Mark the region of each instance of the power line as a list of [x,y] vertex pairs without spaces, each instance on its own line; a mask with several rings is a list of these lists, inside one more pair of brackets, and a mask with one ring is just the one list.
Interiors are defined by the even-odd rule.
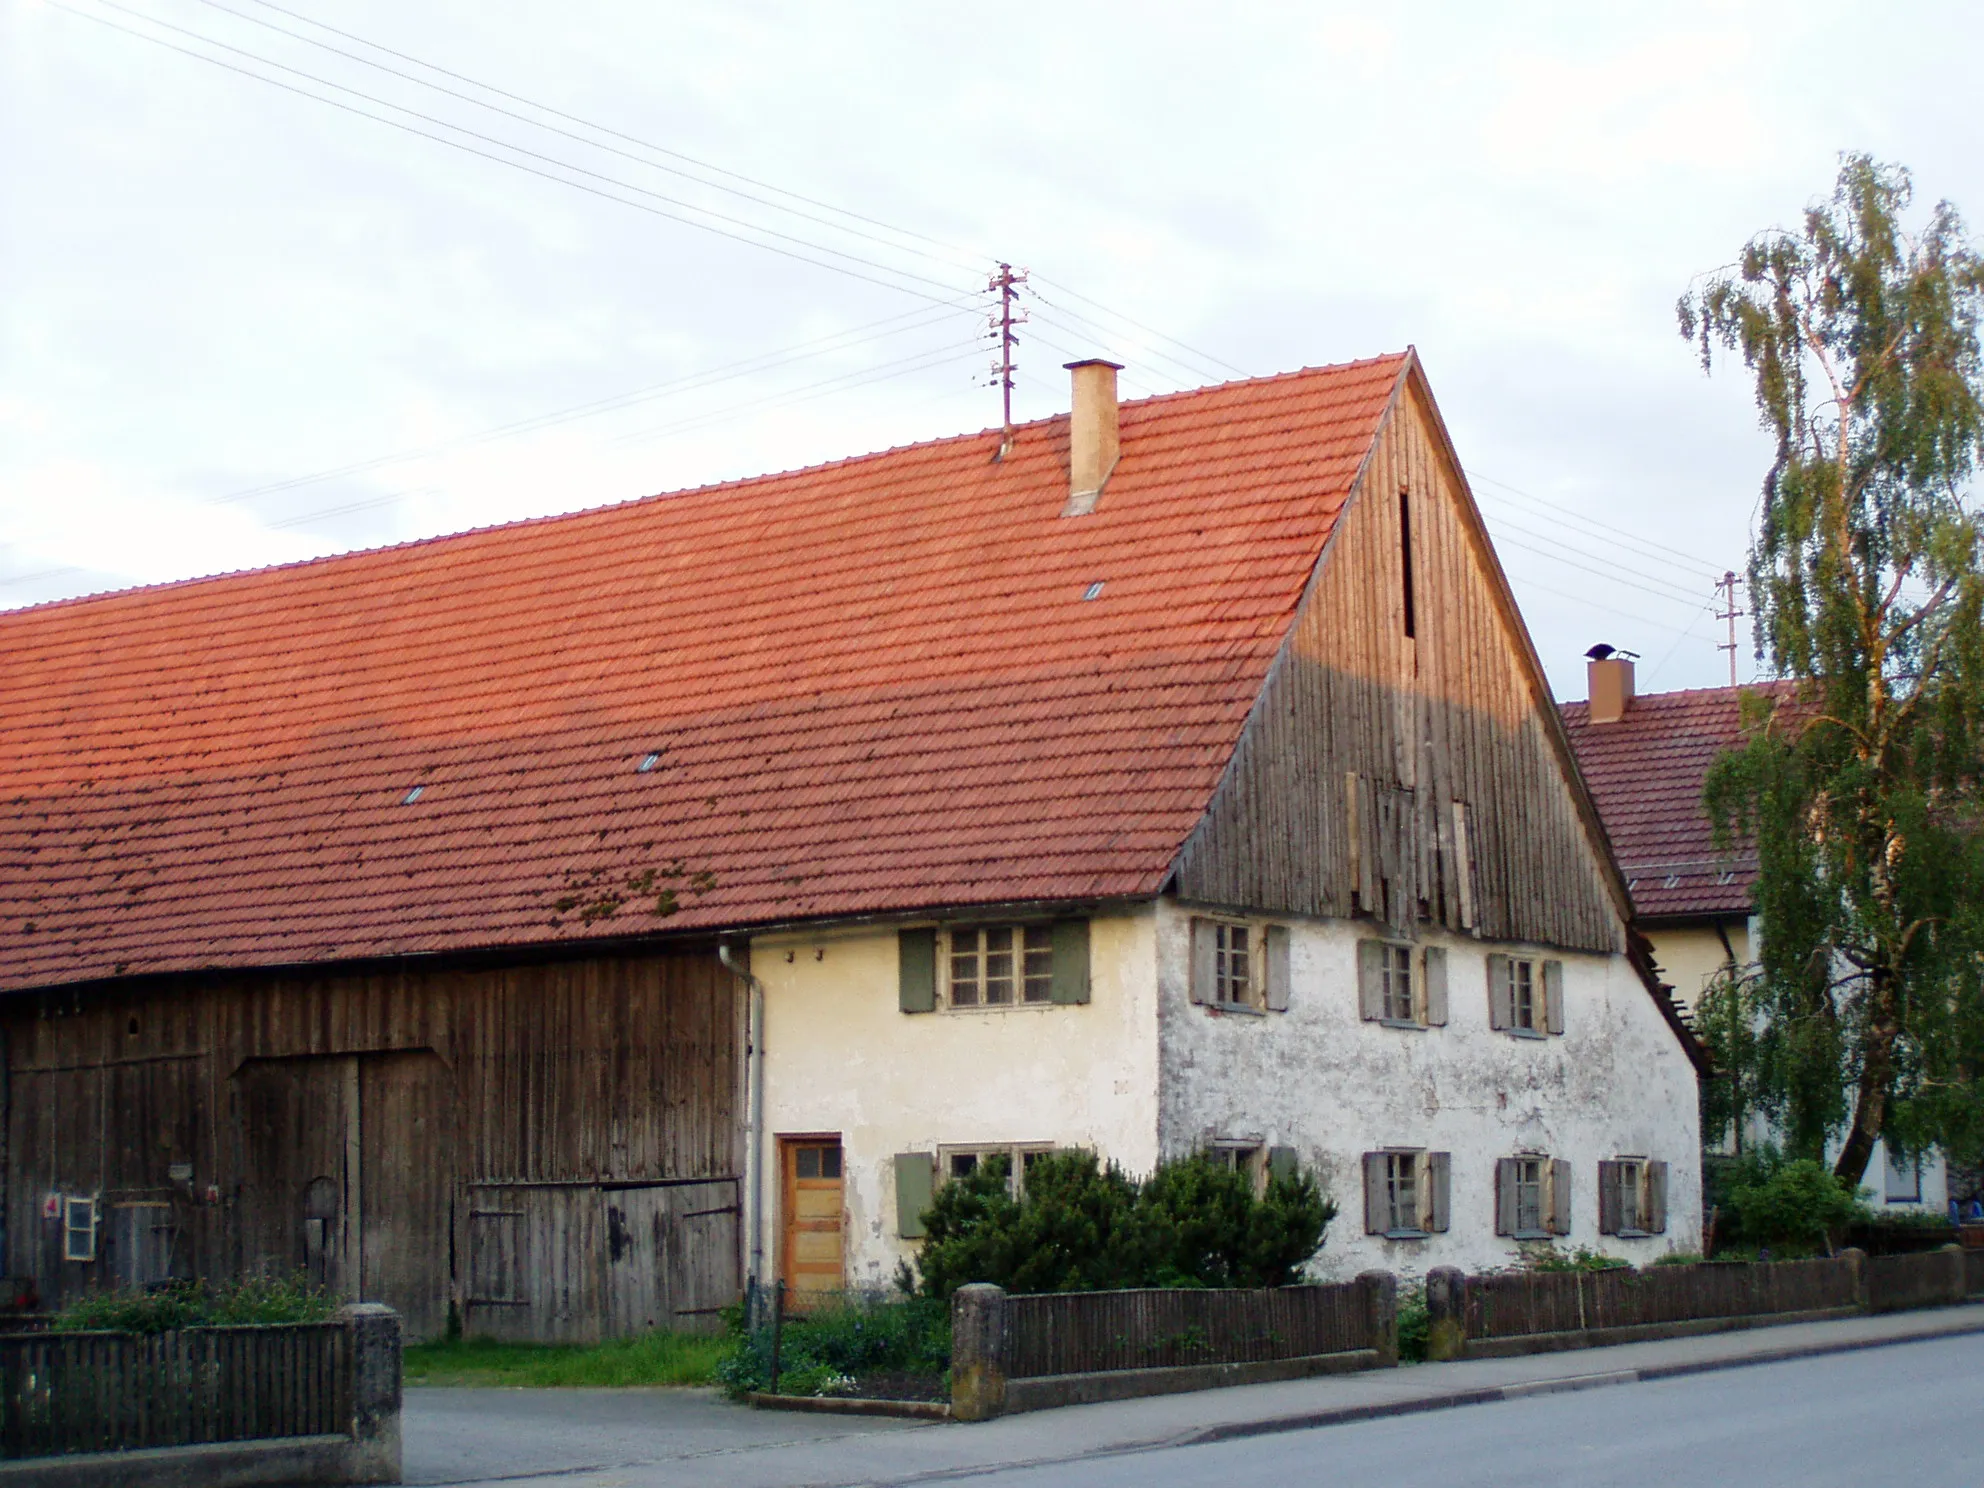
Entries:
[[[216,0],[198,0],[203,5],[246,22],[408,82],[517,121],[529,127],[541,129],[652,169],[664,171],[695,183],[780,212],[899,251],[911,253],[959,268],[976,268],[976,262],[965,262],[947,254],[933,253],[927,249],[910,246],[769,200],[762,196],[698,176],[686,170],[644,157],[557,126],[431,81],[344,49],[235,9]],[[304,21],[365,46],[378,50],[500,96],[511,99],[526,106],[581,125],[585,128],[627,140],[650,152],[673,156],[677,153],[578,117],[435,66],[422,60],[385,48],[349,33],[332,28],[269,4],[268,8]],[[883,224],[875,224],[901,236],[903,231]],[[840,210],[821,204],[815,204],[830,212]],[[212,44],[224,46],[228,44],[203,37]],[[99,0],[109,5],[113,0]],[[776,187],[765,187],[776,192]],[[164,26],[169,23],[153,22]]]
[[1113,309],[1067,285],[1038,275],[1039,282],[1085,303],[1130,326],[1171,344],[1205,361],[1226,369],[1243,378],[1251,375],[1243,369],[1168,335]]
[[[1513,522],[1498,519],[1490,525],[1498,534],[1511,533],[1534,540],[1576,559],[1588,560],[1603,565],[1612,561],[1609,555],[1594,553],[1546,533],[1540,533]],[[1633,583],[1655,586],[1677,601],[1693,604],[1699,601],[1701,590],[1667,580],[1642,568],[1634,568],[1631,572]],[[1592,571],[1610,575],[1618,571],[1616,565],[1611,568],[1601,568]],[[1653,560],[1639,559],[1640,563],[1649,563]]]
[[132,11],[110,0],[95,0],[99,4],[250,59],[483,142],[659,201],[742,227],[747,232],[737,232],[625,197],[374,113],[146,33],[57,0],[45,0],[51,6],[163,48],[399,130],[637,210],[882,287],[941,303],[940,297],[905,283],[893,282],[746,235],[750,231],[799,245],[887,274],[955,292],[954,285],[727,216],[479,132],[302,71],[184,28]]
[[1666,555],[1669,561],[1677,560],[1705,578],[1716,577],[1718,571],[1694,554],[1665,545],[1600,522],[1575,508],[1551,501],[1471,468],[1466,471],[1469,481],[1481,481],[1499,488],[1536,506],[1542,507],[1592,528],[1606,536]]

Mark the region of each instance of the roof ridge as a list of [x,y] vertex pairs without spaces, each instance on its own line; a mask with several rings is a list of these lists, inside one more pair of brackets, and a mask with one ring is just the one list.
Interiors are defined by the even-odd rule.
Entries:
[[[95,591],[0,610],[0,626],[16,615],[44,615],[54,610],[258,576],[302,570],[389,553],[399,553],[485,535],[582,519],[646,504],[735,490],[840,470],[917,451],[934,451],[970,441],[1002,436],[1004,430],[994,426],[902,444],[814,463],[602,502],[565,511],[540,514],[299,559]],[[1242,387],[1277,384],[1402,362],[1412,354],[1410,348],[1404,351],[1220,382],[1122,401],[1122,409],[1141,409]],[[1066,421],[1070,415],[1065,410],[1015,425],[1016,434]]]

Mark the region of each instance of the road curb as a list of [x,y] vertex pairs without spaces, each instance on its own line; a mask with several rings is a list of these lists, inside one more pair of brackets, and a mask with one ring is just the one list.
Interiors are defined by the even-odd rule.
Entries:
[[1410,1399],[1306,1412],[1252,1421],[1227,1423],[1206,1427],[1169,1441],[1164,1445],[1198,1445],[1533,1397],[1643,1382],[1984,1333],[1984,1322],[1972,1320],[1895,1336],[1866,1339],[1816,1341],[1720,1359],[1708,1359],[1454,1391]]

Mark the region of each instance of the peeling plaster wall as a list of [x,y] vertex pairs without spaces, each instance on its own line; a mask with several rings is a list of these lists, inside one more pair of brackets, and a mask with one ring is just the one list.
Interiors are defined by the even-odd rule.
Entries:
[[[1624,957],[1532,950],[1564,961],[1566,1033],[1546,1040],[1517,1038],[1489,1028],[1485,958],[1491,949],[1521,950],[1443,934],[1428,939],[1449,948],[1450,1022],[1443,1028],[1407,1031],[1361,1020],[1356,989],[1356,942],[1371,929],[1345,920],[1292,921],[1289,1011],[1255,1016],[1211,1011],[1188,1000],[1190,910],[1168,902],[1159,906],[1157,923],[1162,1063],[1158,1127],[1162,1152],[1179,1155],[1218,1137],[1293,1146],[1328,1186],[1340,1210],[1312,1271],[1326,1278],[1346,1278],[1374,1266],[1413,1276],[1439,1264],[1475,1269],[1509,1264],[1517,1242],[1493,1233],[1495,1160],[1531,1148],[1574,1162],[1572,1232],[1560,1245],[1586,1245],[1645,1264],[1667,1250],[1697,1251],[1700,1234],[1699,1106],[1694,1068]],[[1422,1147],[1452,1153],[1451,1229],[1421,1241],[1390,1241],[1363,1233],[1362,1153],[1388,1146]],[[1643,1155],[1670,1163],[1669,1225],[1666,1235],[1629,1241],[1597,1232],[1597,1163],[1619,1155]]]
[[1156,1160],[1157,1016],[1154,906],[1091,919],[1091,1001],[1086,1005],[902,1013],[898,1001],[898,944],[893,927],[754,938],[750,961],[766,992],[767,1263],[776,1267],[779,1235],[777,1134],[840,1134],[844,1154],[846,1273],[850,1286],[887,1285],[915,1243],[897,1238],[893,1155],[951,1145],[1046,1142],[1092,1148],[1138,1171]]

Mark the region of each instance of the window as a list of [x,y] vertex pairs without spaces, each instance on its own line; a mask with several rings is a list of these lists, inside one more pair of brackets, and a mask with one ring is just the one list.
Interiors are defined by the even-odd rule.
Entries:
[[1911,1159],[1885,1142],[1885,1203],[1918,1204],[1921,1200],[1921,1161],[1919,1157]]
[[1599,1163],[1600,1233],[1628,1238],[1663,1233],[1667,1228],[1668,1164],[1634,1155]]
[[904,928],[899,933],[899,1007],[905,1013],[928,1013],[942,1006],[967,1010],[1055,1004],[1087,1004],[1090,1000],[1088,920],[1076,919],[1043,924]]
[[1447,1021],[1447,968],[1445,948],[1436,946],[1416,947],[1408,943],[1374,940],[1359,942],[1360,1005],[1363,1019],[1393,1026],[1423,1027],[1444,1025]]
[[1414,1239],[1448,1229],[1450,1154],[1412,1149],[1391,1149],[1364,1154],[1366,1232],[1398,1239]]
[[1497,1163],[1496,1233],[1519,1239],[1539,1239],[1571,1233],[1572,1168],[1569,1162],[1539,1154],[1520,1154]]
[[939,1171],[943,1181],[961,1178],[976,1172],[990,1159],[996,1157],[1006,1159],[1009,1188],[1016,1195],[1024,1191],[1025,1175],[1032,1165],[1043,1155],[1060,1150],[1054,1143],[1008,1143],[968,1146],[946,1146],[939,1149]]
[[1562,962],[1492,954],[1486,958],[1491,1027],[1526,1037],[1539,1037],[1564,1033]]
[[950,1005],[956,1007],[1001,1006],[1017,1003],[1046,1003],[1052,1000],[1053,951],[1050,928],[1045,925],[1021,926],[957,927],[946,933],[946,971]]
[[1201,916],[1191,919],[1190,1000],[1223,1008],[1281,1012],[1287,1009],[1290,972],[1289,932],[1286,926],[1261,924],[1245,920]]
[[842,1177],[842,1150],[838,1143],[797,1145],[792,1146],[793,1175],[798,1180],[817,1179],[835,1180]]
[[86,1262],[96,1260],[97,1207],[94,1198],[66,1197],[62,1205],[63,1227],[63,1257],[65,1261]]
[[1416,637],[1416,618],[1410,502],[1407,490],[1401,488],[1399,492],[1399,511],[1403,634],[1408,638]]

